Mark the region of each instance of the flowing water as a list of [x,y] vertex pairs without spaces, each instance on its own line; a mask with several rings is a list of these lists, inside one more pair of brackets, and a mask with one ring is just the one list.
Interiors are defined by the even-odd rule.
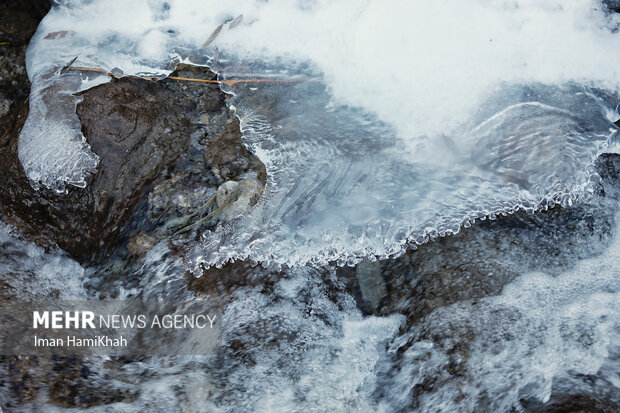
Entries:
[[[603,152],[615,152],[620,86],[620,17],[595,0],[356,1],[254,1],[68,0],[56,5],[40,25],[28,51],[28,74],[33,84],[29,117],[19,140],[19,157],[34,188],[46,186],[62,193],[74,186],[83,187],[99,161],[82,136],[72,93],[108,80],[84,72],[78,84],[63,81],[56,72],[77,56],[74,66],[122,69],[125,74],[168,74],[178,61],[207,65],[218,74],[222,89],[233,96],[228,102],[240,119],[244,142],[267,167],[267,182],[261,201],[240,219],[202,234],[183,263],[162,242],[149,252],[145,264],[134,268],[131,280],[105,278],[92,268],[83,268],[60,252],[46,254],[3,227],[3,266],[24,274],[33,292],[63,282],[72,298],[97,297],[101,291],[116,290],[119,297],[190,298],[194,295],[184,287],[184,271],[244,260],[270,268],[254,270],[269,279],[237,288],[219,300],[224,313],[224,354],[214,357],[151,358],[122,367],[119,382],[145,376],[137,386],[141,394],[131,403],[114,403],[114,411],[162,410],[213,411],[520,411],[529,403],[547,402],[556,390],[586,375],[596,377],[607,399],[618,402],[619,273],[614,201],[594,211],[611,217],[605,229],[610,239],[590,247],[594,251],[567,264],[563,257],[541,269],[536,264],[547,251],[530,251],[518,257],[503,256],[503,267],[516,268],[497,293],[443,305],[416,321],[402,314],[363,315],[335,267],[396,257],[429,241],[468,231],[473,223],[525,211],[529,213],[593,202],[600,180],[594,162]],[[543,226],[499,243],[484,240],[473,244],[488,251],[515,248],[546,231]],[[580,229],[554,241],[561,250],[569,245],[585,245],[592,229]],[[488,256],[464,245],[459,252],[473,262]],[[65,103],[58,105],[46,98],[49,89],[58,92]],[[42,394],[32,408],[54,409]],[[223,22],[227,22],[214,40],[202,48],[209,35]],[[401,274],[371,274],[389,283]],[[426,275],[442,277],[439,265]],[[232,20],[242,13],[244,18],[233,28]],[[479,272],[485,272],[485,262],[476,263]]]

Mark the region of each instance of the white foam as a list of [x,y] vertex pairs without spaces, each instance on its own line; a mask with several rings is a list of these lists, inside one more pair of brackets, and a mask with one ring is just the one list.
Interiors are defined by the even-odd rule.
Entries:
[[87,293],[82,284],[85,279],[85,271],[77,262],[68,257],[61,251],[53,251],[47,252],[42,248],[30,242],[21,239],[12,227],[0,221],[0,270],[5,276],[6,296],[22,302],[33,301],[55,297],[61,300],[79,300],[87,298]]
[[373,1],[324,1],[308,1],[305,9],[291,1],[237,2],[232,5],[208,5],[215,16],[242,14],[252,23],[224,33],[216,43],[221,50],[259,57],[266,55],[287,56],[310,60],[319,67],[337,100],[342,103],[363,107],[398,129],[401,136],[411,138],[421,135],[450,134],[469,120],[472,112],[499,83],[530,83],[537,82],[557,84],[572,81],[617,88],[619,81],[616,50],[620,47],[620,37],[610,31],[619,18],[604,15],[600,4],[595,1],[582,0],[566,1],[554,0],[542,2],[529,0],[456,2],[447,0],[414,2],[403,0]]
[[[616,236],[613,243],[598,256],[579,261],[574,267],[555,275],[537,272],[524,274],[505,287],[500,295],[438,308],[408,334],[394,341],[393,352],[409,340],[415,342],[398,362],[403,368],[395,377],[394,384],[384,401],[384,406],[402,406],[409,402],[415,385],[430,377],[435,380],[432,389],[418,396],[420,410],[509,411],[518,406],[521,399],[536,399],[541,402],[548,402],[554,383],[571,375],[575,377],[590,375],[601,377],[617,389],[620,384],[612,372],[618,362],[617,347],[620,337],[620,273],[617,269],[620,262],[620,239]],[[463,374],[445,373],[454,370],[455,363]],[[455,393],[464,396],[457,399]]]

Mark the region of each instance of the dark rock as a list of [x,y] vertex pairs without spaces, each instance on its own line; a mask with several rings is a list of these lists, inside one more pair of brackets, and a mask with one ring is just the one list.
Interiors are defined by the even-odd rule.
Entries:
[[6,116],[11,106],[20,103],[28,97],[30,85],[27,77],[25,65],[25,54],[28,43],[35,31],[39,22],[47,13],[51,6],[51,2],[47,0],[15,1],[0,2],[0,130],[4,129],[5,125],[10,120],[10,116]]
[[[0,191],[0,198],[6,214],[19,229],[41,243],[53,242],[82,262],[95,260],[114,251],[139,234],[154,231],[163,224],[199,209],[225,180],[248,177],[262,186],[266,176],[263,164],[243,147],[237,118],[226,106],[226,96],[217,85],[169,80],[155,82],[124,77],[80,93],[82,99],[77,108],[83,132],[92,149],[101,159],[97,173],[90,177],[87,188],[71,188],[68,194],[60,195],[45,189],[33,191],[17,158],[17,140],[27,112],[25,104],[18,109],[13,123],[4,131],[0,145],[0,169],[6,180]],[[174,76],[213,79],[215,75],[206,68],[182,65],[174,72]]]
[[[119,402],[130,402],[136,399],[138,395],[138,391],[130,386],[120,387],[106,376],[101,374],[86,361],[80,357],[72,356],[65,357],[13,356],[0,356],[0,387],[3,397],[1,408],[8,409],[30,403],[36,406],[39,389],[46,389],[50,401],[58,405],[66,407],[88,407]],[[108,373],[114,373],[114,369],[109,369]]]
[[42,384],[37,373],[40,364],[39,357],[13,356],[0,356],[0,388],[4,397],[0,406],[3,409],[12,407],[18,403],[28,403],[35,399]]
[[615,12],[620,12],[620,0],[603,0],[603,3],[610,11]]
[[538,413],[609,413],[616,412],[620,409],[620,405],[614,404],[607,401],[597,399],[585,394],[566,394],[564,395],[556,395],[547,403],[543,403],[532,401],[522,401],[522,405],[527,412]]
[[597,374],[598,375],[569,375],[553,382],[551,396],[548,401],[542,402],[534,398],[521,398],[520,403],[526,412],[531,413],[610,413],[620,411],[620,395],[613,383]]
[[276,283],[287,275],[283,271],[254,266],[247,262],[243,261],[235,261],[218,268],[213,267],[203,270],[198,278],[191,274],[186,274],[189,289],[202,296],[208,296],[215,300],[219,298],[229,299],[234,291],[249,287],[262,286],[264,293],[268,294]]

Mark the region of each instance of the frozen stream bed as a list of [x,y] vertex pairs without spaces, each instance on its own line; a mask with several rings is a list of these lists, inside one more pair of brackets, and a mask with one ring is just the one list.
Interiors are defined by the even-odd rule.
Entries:
[[[27,51],[27,71],[32,84],[28,115],[17,142],[17,155],[31,189],[61,198],[88,189],[93,177],[101,176],[103,162],[85,135],[96,119],[86,128],[78,105],[90,99],[89,90],[133,93],[132,77],[166,77],[179,63],[211,68],[227,96],[206,119],[194,113],[200,103],[179,112],[178,119],[199,118],[205,128],[237,119],[243,146],[264,164],[266,176],[258,201],[237,217],[209,228],[194,226],[188,235],[172,231],[157,239],[141,233],[125,246],[132,254],[115,253],[89,261],[53,247],[36,245],[6,219],[0,230],[0,295],[8,300],[129,298],[183,300],[207,297],[223,315],[223,349],[218,355],[31,361],[3,359],[0,398],[7,411],[178,411],[199,412],[276,411],[491,412],[577,410],[610,412],[620,408],[620,245],[617,236],[620,162],[617,143],[620,97],[620,17],[601,1],[475,0],[471,2],[380,0],[255,1],[59,0],[40,24]],[[187,165],[202,157],[202,138],[190,134]],[[165,205],[166,187],[149,189],[149,205]],[[189,207],[218,195],[207,190],[190,193],[205,200],[177,201]],[[170,113],[158,115],[171,130],[156,136],[161,141],[175,133]],[[125,78],[110,80],[109,71]]]

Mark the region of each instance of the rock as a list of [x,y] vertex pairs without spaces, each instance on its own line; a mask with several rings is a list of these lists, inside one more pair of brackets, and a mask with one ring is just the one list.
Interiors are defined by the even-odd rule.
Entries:
[[0,97],[0,117],[2,117],[6,114],[8,113],[10,106],[11,102],[8,100],[4,98]]
[[237,218],[246,212],[257,203],[261,196],[262,188],[252,181],[247,180],[243,180],[239,182],[233,181],[228,181],[220,185],[215,195],[197,209],[194,213],[169,221],[166,225],[167,230],[179,234],[190,232],[202,227],[211,227],[215,225],[219,222],[225,223]]
[[605,4],[610,11],[616,12],[620,12],[620,0],[603,0],[603,4]]
[[285,272],[278,269],[269,268],[253,265],[245,261],[236,261],[225,264],[220,268],[211,267],[203,270],[199,278],[187,273],[186,276],[188,289],[202,296],[206,296],[215,301],[229,301],[233,295],[234,292],[240,289],[249,288],[260,286],[266,293],[272,290],[275,284],[281,279],[287,276]]
[[[124,77],[80,93],[82,99],[77,109],[83,132],[91,148],[101,158],[97,173],[91,176],[87,188],[71,188],[67,194],[60,195],[45,189],[33,191],[17,158],[17,139],[27,113],[27,105],[20,106],[12,124],[3,132],[0,144],[0,169],[6,180],[0,191],[0,199],[6,216],[23,232],[42,244],[56,244],[80,261],[95,261],[123,247],[129,239],[142,232],[166,233],[158,230],[168,223],[199,209],[226,179],[247,178],[262,184],[265,179],[265,169],[261,162],[242,145],[238,119],[226,106],[226,96],[217,85],[169,80],[155,82]],[[215,75],[206,68],[180,65],[174,76],[214,79]],[[247,189],[224,218],[230,219],[241,210],[246,210],[250,201],[255,202],[260,193]],[[68,81],[78,74],[69,72],[62,79]]]
[[101,376],[79,357],[52,357],[52,370],[49,381],[49,399],[60,406],[69,407],[87,407],[110,404],[117,402],[131,402],[137,398],[138,392],[134,389],[118,387],[115,383]]
[[0,376],[0,389],[2,389],[2,400],[0,405],[0,409],[7,409],[15,406],[21,403],[26,403],[31,402],[35,399],[42,384],[39,377],[32,373],[38,370],[41,363],[38,357],[16,356],[0,356],[0,364],[2,372]]
[[[201,206],[216,193],[216,189],[215,185],[190,185],[190,183],[195,182],[204,176],[204,171],[197,170],[181,174],[175,174],[170,178],[155,186],[149,195],[148,202],[148,216],[151,221],[156,221],[164,214],[175,216],[183,216],[190,215],[195,212],[197,208]],[[196,174],[200,176],[190,176]]]
[[30,403],[33,411],[38,411],[37,400],[39,390],[44,389],[52,402],[63,407],[88,407],[119,402],[131,402],[137,398],[139,391],[131,386],[119,386],[119,382],[101,375],[87,362],[80,357],[72,356],[65,357],[13,356],[0,356],[0,365],[4,374],[0,375],[0,386],[3,397],[1,408],[11,409],[15,407]]
[[[559,271],[569,268],[579,260],[592,256],[611,242],[614,235],[615,212],[620,194],[620,156],[613,154],[604,154],[597,159],[596,166],[602,180],[597,193],[590,203],[581,203],[569,208],[556,207],[533,215],[520,212],[493,220],[482,221],[456,234],[424,244],[398,258],[380,261],[370,266],[366,263],[359,264],[355,269],[343,268],[338,270],[340,276],[348,280],[350,289],[354,292],[363,310],[380,315],[390,314],[395,311],[405,314],[414,325],[435,309],[461,301],[500,294],[504,286],[512,281],[520,274],[533,271]],[[370,293],[388,297],[380,301],[371,298]],[[383,288],[388,293],[379,294]]]
[[156,245],[158,240],[157,237],[152,234],[146,233],[138,233],[131,237],[127,245],[128,251],[136,258],[143,258],[149,250],[150,250]]
[[233,220],[249,210],[253,206],[257,203],[261,195],[261,189],[257,185],[247,180],[243,180],[239,182],[228,181],[219,187],[216,196],[216,202],[219,210],[221,210],[219,217],[219,221],[226,222]]
[[232,181],[227,181],[218,188],[216,195],[216,203],[217,207],[223,206],[237,189],[239,185],[238,182]]
[[376,262],[363,262],[357,265],[355,269],[355,275],[359,284],[361,296],[360,298],[363,303],[369,303],[369,308],[365,311],[372,312],[377,311],[380,307],[383,300],[387,294],[384,281],[381,273],[382,267],[380,262],[374,261]]
[[0,6],[0,42],[4,43],[0,45],[0,130],[4,129],[10,121],[10,116],[6,116],[12,104],[18,105],[28,97],[30,86],[25,69],[25,55],[29,40],[34,33],[40,20],[44,17],[51,7],[51,2],[47,0],[34,0],[30,1],[14,2],[13,7],[7,8]]
[[620,411],[620,396],[615,385],[610,381],[595,375],[575,375],[571,374],[566,377],[554,381],[549,400],[543,402],[533,397],[526,397],[521,399],[520,403],[526,413],[586,413],[615,412]]
[[[418,383],[407,387],[407,398],[410,404],[401,406],[404,410],[423,410],[422,401],[443,396],[446,388],[467,388],[480,389],[472,372],[479,372],[471,356],[480,357],[481,347],[494,354],[504,347],[519,347],[519,339],[513,336],[515,331],[528,331],[532,319],[520,314],[509,306],[492,306],[483,298],[501,294],[505,286],[523,274],[542,272],[554,276],[571,269],[580,260],[599,255],[614,240],[620,190],[620,154],[604,154],[597,159],[596,168],[602,180],[592,199],[568,208],[557,207],[532,215],[521,212],[480,222],[456,234],[429,242],[397,258],[360,264],[354,268],[340,268],[337,272],[355,298],[360,309],[367,313],[383,316],[399,313],[407,316],[391,364],[384,365],[378,375],[396,387],[405,379]],[[577,386],[577,378],[554,390],[550,401],[543,403],[525,391],[520,402],[525,411],[615,411],[619,399],[613,395],[614,385],[604,385],[605,377],[613,377],[618,356],[609,354],[611,372],[600,372]],[[475,411],[492,411],[497,400],[481,391],[479,399],[472,399],[474,392],[463,390],[463,397],[476,406]],[[406,379],[401,376],[394,382],[390,381],[396,371],[411,371],[411,376]]]

